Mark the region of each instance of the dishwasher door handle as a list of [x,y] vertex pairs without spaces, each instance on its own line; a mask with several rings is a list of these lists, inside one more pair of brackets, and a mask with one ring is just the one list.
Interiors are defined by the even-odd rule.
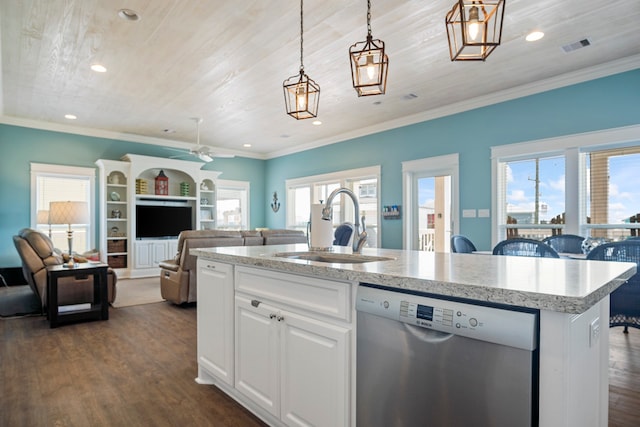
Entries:
[[405,329],[413,336],[421,341],[435,344],[447,341],[455,335],[451,333],[442,332],[409,324],[403,322]]

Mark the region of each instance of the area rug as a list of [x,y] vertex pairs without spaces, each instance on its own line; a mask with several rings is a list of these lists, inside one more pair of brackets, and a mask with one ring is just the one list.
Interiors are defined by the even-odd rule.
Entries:
[[18,286],[0,287],[0,317],[6,318],[30,315],[37,315],[41,314],[40,302],[38,298],[31,289],[29,285],[20,285]]
[[119,308],[129,306],[153,303],[164,301],[161,296],[160,287],[160,279],[158,275],[156,277],[129,279],[118,279],[116,297],[112,307]]

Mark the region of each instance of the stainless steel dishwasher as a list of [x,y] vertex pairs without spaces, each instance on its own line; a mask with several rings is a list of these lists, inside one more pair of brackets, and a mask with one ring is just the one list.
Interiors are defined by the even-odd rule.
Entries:
[[502,306],[483,306],[429,296],[404,293],[373,285],[361,284],[358,289],[356,305],[357,315],[357,425],[361,427],[377,427],[430,426],[439,427],[476,426],[481,427],[496,426],[515,427],[538,426],[538,311],[525,309],[515,311]]

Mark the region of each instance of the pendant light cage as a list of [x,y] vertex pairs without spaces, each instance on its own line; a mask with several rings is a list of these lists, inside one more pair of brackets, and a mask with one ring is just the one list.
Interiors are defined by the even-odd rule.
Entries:
[[352,80],[353,86],[359,96],[367,96],[384,94],[386,90],[388,63],[388,58],[385,52],[385,46],[384,42],[378,39],[373,39],[370,26],[371,16],[370,10],[371,8],[370,0],[367,0],[367,30],[368,32],[366,41],[356,43],[350,47],[349,52],[351,67]]
[[303,0],[300,0],[300,67],[299,74],[290,77],[283,82],[283,87],[286,109],[287,114],[299,120],[317,117],[319,102],[320,90],[320,86],[314,81],[304,72],[303,57]]
[[299,120],[317,117],[319,103],[320,89],[319,85],[314,81],[301,69],[300,74],[296,76],[292,76],[283,82],[284,94],[287,114]]
[[458,0],[445,17],[451,61],[483,61],[500,45],[505,4],[505,0]]

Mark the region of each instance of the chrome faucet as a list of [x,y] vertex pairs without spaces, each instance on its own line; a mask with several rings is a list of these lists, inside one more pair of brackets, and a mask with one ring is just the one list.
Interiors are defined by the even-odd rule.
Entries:
[[322,211],[322,220],[332,220],[333,213],[332,206],[331,206],[335,197],[340,193],[345,193],[351,198],[354,204],[355,214],[355,219],[354,228],[355,226],[353,241],[353,253],[360,253],[362,248],[366,242],[367,237],[367,233],[365,229],[365,219],[364,214],[361,218],[362,222],[362,233],[360,233],[359,226],[360,226],[359,217],[360,212],[359,203],[355,195],[352,190],[342,187],[344,188],[339,188],[333,191],[329,196]]

